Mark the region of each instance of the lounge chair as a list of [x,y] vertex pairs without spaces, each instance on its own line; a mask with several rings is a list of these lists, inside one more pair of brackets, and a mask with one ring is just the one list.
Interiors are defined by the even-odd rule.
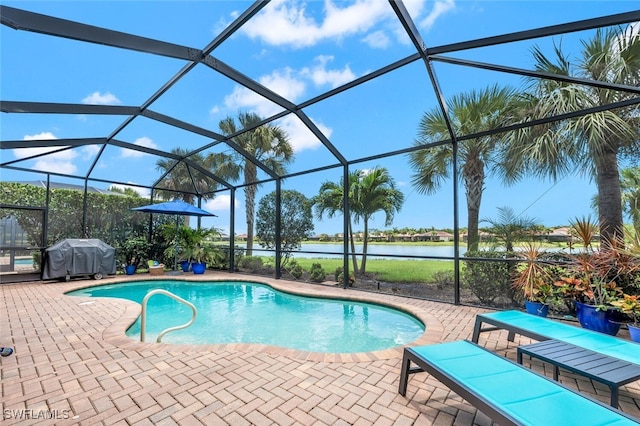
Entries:
[[[477,314],[472,338],[473,342],[478,343],[480,333],[500,329],[508,330],[508,340],[513,341],[516,333],[539,341],[548,340],[556,340],[564,342],[635,364],[640,364],[640,344],[602,333],[589,330],[558,321],[529,314],[515,310],[505,311],[481,314]],[[489,327],[483,327],[484,323],[492,325]]]
[[[636,419],[586,396],[577,393],[561,384],[553,381],[473,343],[468,341],[457,341],[404,349],[399,386],[399,393],[405,397],[409,375],[424,371],[432,375],[464,399],[501,425],[638,425]],[[411,368],[412,362],[418,368]]]

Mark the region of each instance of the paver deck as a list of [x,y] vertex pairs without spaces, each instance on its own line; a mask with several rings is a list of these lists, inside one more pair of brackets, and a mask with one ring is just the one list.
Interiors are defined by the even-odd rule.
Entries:
[[[127,337],[124,332],[140,313],[138,303],[117,299],[66,297],[63,292],[83,287],[136,279],[158,279],[169,278],[143,276],[111,278],[99,281],[41,282],[0,285],[0,346],[14,346],[15,354],[0,359],[2,424],[111,425],[436,425],[491,425],[489,419],[428,374],[415,375],[410,380],[406,398],[397,393],[403,347],[368,353],[346,354],[320,354],[253,344],[185,345],[141,343]],[[390,304],[415,314],[426,324],[426,333],[412,345],[471,338],[475,315],[487,310],[327,286],[215,272],[202,276],[184,275],[190,279],[259,281],[285,291],[314,295],[325,295]],[[515,342],[507,342],[506,330],[482,334],[479,344],[516,360],[516,346],[533,342],[519,336]],[[560,381],[606,403],[609,398],[609,388],[576,375],[563,374]],[[640,418],[640,381],[620,387],[620,406],[623,411]],[[553,370],[534,360],[531,366],[552,377]]]

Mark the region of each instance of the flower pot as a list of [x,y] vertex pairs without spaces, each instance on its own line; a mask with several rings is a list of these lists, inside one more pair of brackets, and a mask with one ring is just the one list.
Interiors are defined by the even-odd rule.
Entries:
[[630,337],[632,341],[640,343],[640,324],[636,325],[630,324],[627,325],[629,331]]
[[580,302],[576,302],[577,316],[582,327],[591,330],[596,331],[615,336],[619,331],[621,324],[618,322],[611,321],[613,310],[597,310],[596,306],[585,304]]
[[206,263],[199,263],[195,262],[191,264],[191,268],[194,274],[204,274],[204,273],[206,269]]
[[526,312],[530,314],[543,317],[547,317],[548,313],[549,305],[539,302],[525,301]]
[[188,272],[190,268],[191,264],[188,260],[184,260],[180,262],[180,265],[183,272]]
[[125,268],[125,274],[127,275],[131,275],[135,274],[136,270],[136,265],[126,265]]

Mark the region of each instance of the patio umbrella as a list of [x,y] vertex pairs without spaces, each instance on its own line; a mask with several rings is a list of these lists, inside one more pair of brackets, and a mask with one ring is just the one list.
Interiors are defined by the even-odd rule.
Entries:
[[[176,237],[178,230],[179,216],[197,216],[201,217],[206,216],[216,216],[216,215],[185,202],[181,200],[172,201],[138,207],[131,210],[133,210],[147,213],[158,214],[169,214],[176,215]],[[174,271],[177,271],[177,247],[175,247],[174,254]],[[174,242],[177,246],[177,237]]]

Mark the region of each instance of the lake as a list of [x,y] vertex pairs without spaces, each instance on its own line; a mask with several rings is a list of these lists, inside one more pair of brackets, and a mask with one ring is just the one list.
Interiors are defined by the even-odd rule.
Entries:
[[[446,257],[451,258],[454,256],[454,245],[435,246],[417,245],[380,245],[370,244],[368,247],[368,258],[372,259],[385,257],[379,255],[398,256]],[[295,253],[292,257],[303,258],[341,258],[343,250],[343,243],[325,243],[321,244],[309,243],[302,244],[301,253]],[[254,255],[261,255],[265,253],[260,251],[260,246],[256,244],[254,247]],[[466,251],[466,244],[460,246],[459,250],[461,257]],[[356,245],[356,253],[362,253],[362,244]],[[332,254],[320,253],[317,252],[328,252]]]

